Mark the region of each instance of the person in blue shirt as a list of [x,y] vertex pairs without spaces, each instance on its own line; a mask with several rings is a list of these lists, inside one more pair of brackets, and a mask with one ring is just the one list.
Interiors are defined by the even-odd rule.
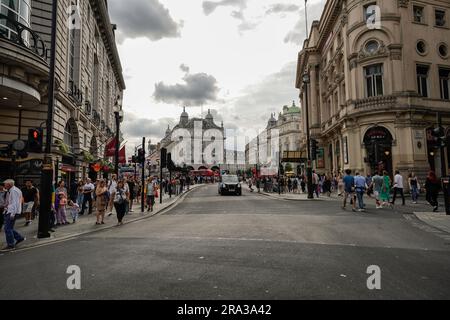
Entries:
[[354,178],[351,174],[351,169],[346,169],[348,170],[345,170],[346,175],[343,179],[344,187],[344,197],[342,209],[344,209],[345,211],[347,199],[349,196],[352,201],[352,211],[356,211],[356,206],[355,187],[354,189],[355,183]]
[[356,173],[356,175],[354,179],[355,186],[355,190],[358,201],[359,209],[358,211],[361,212],[365,211],[365,207],[363,199],[367,186],[366,182],[366,178],[362,176],[358,173]]

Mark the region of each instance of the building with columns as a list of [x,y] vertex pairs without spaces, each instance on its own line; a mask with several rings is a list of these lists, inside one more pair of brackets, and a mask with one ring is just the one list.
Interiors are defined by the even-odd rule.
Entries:
[[[314,21],[309,36],[304,43],[298,58],[296,87],[300,90],[300,98],[304,107],[308,90],[309,121],[311,137],[317,139],[324,155],[324,166],[318,170],[331,173],[349,168],[365,174],[384,168],[392,174],[394,170],[400,170],[405,177],[413,170],[422,179],[430,168],[440,174],[440,157],[446,157],[448,167],[449,149],[442,156],[436,146],[436,141],[430,133],[431,129],[437,127],[437,114],[441,114],[448,138],[450,123],[450,51],[450,2],[437,0],[420,1],[398,0],[392,1],[370,0],[327,0],[320,21]],[[303,78],[306,73],[311,83],[304,83]],[[304,129],[307,118],[303,117]]]
[[[91,165],[94,160],[103,159],[105,144],[116,132],[114,112],[121,110],[121,101],[125,85],[114,35],[115,27],[109,19],[107,0],[59,0],[58,5],[57,20],[56,79],[52,153],[59,179],[64,179],[68,182],[90,175],[95,178]],[[47,115],[49,67],[49,55],[51,31],[52,0],[19,0],[15,1],[1,1],[0,32],[0,140],[3,151],[15,140],[27,140],[28,130],[45,126]],[[39,165],[43,155],[30,153],[25,159],[18,159],[13,162],[19,182],[25,177],[31,177],[38,181],[40,173]],[[0,164],[2,179],[12,172],[4,169],[12,166],[10,154],[3,152]]]
[[[247,169],[253,167],[257,164],[259,168],[264,167],[269,167],[277,152],[281,159],[286,152],[300,152],[305,142],[302,126],[302,115],[300,107],[296,106],[294,100],[291,107],[285,105],[277,118],[275,113],[271,114],[266,127],[256,138],[246,145],[245,149]],[[296,174],[297,167],[303,163],[297,163],[289,163]],[[275,137],[279,138],[277,142],[271,140]],[[275,146],[279,150],[272,150]],[[302,156],[306,157],[305,152]]]

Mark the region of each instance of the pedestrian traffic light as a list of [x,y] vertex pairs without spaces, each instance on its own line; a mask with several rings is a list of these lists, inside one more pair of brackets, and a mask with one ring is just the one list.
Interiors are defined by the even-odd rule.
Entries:
[[145,163],[145,153],[143,149],[141,147],[138,151],[138,159],[137,159],[139,163]]
[[161,168],[166,168],[167,166],[167,150],[166,148],[162,148],[161,151],[160,158],[161,158],[160,160]]
[[313,139],[311,139],[311,151],[310,149],[311,156],[311,160],[316,160],[317,158],[318,144],[317,140]]
[[446,143],[447,143],[446,139],[445,130],[443,127],[440,126],[432,130],[431,135],[436,138],[437,145],[440,147],[446,147]]
[[43,129],[41,128],[35,128],[33,129],[29,129],[28,136],[28,150],[29,152],[38,153],[42,153],[43,143]]

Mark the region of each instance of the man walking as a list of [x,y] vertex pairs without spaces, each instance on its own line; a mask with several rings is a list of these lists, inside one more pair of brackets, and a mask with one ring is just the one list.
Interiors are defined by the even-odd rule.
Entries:
[[344,197],[342,209],[344,209],[345,211],[347,198],[350,197],[350,198],[352,202],[352,211],[356,212],[356,198],[354,193],[355,191],[354,185],[355,187],[355,182],[354,178],[351,174],[351,171],[352,170],[348,169],[345,171],[346,175],[343,179],[344,187]]
[[403,182],[403,178],[399,171],[397,170],[395,171],[394,182],[394,192],[393,197],[392,204],[395,204],[396,196],[397,196],[397,192],[401,195],[402,199],[402,204],[404,207],[405,203],[405,199],[403,190],[404,188]]
[[357,196],[359,208],[358,211],[360,212],[364,212],[365,210],[364,206],[365,207],[363,199],[365,191],[367,187],[366,182],[366,178],[362,176],[361,176],[359,172],[357,172],[355,177],[354,178],[356,196]]
[[5,233],[7,245],[2,251],[9,251],[15,249],[15,247],[26,239],[16,231],[14,230],[14,226],[16,217],[22,213],[22,193],[20,189],[15,186],[14,180],[9,179],[4,182],[7,191],[5,211],[4,212]]
[[318,175],[315,170],[313,170],[312,179],[312,183],[313,193],[315,193],[317,198],[319,198],[319,181],[320,179]]

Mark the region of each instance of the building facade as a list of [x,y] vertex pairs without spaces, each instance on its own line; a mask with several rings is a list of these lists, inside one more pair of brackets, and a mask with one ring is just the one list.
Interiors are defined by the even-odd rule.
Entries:
[[215,122],[213,116],[209,110],[205,118],[190,118],[184,107],[183,113],[181,114],[179,123],[171,130],[169,126],[166,131],[165,136],[160,142],[161,148],[166,148],[168,153],[171,153],[172,159],[176,165],[182,167],[186,166],[187,170],[200,170],[204,169],[219,170],[225,159],[225,131],[222,123],[219,127]]
[[[52,152],[59,178],[65,179],[69,182],[89,175],[96,176],[91,167],[92,162],[103,158],[105,145],[116,132],[114,112],[122,110],[121,102],[125,86],[114,34],[115,26],[110,23],[106,0],[60,0],[58,1],[55,79],[56,77]],[[15,140],[27,140],[28,129],[44,127],[47,117],[49,62],[52,4],[52,0],[18,0],[1,2],[0,37],[0,140],[3,148]],[[25,176],[40,176],[39,170],[27,170],[34,166],[38,167],[42,154],[28,153],[27,158],[17,160],[17,176],[19,180]],[[8,155],[3,154],[2,163],[3,167],[12,161]]]
[[[431,169],[440,174],[440,157],[448,157],[449,149],[442,156],[436,146],[436,141],[430,133],[430,129],[437,127],[437,114],[441,115],[448,136],[450,121],[450,55],[450,2],[437,0],[423,1],[397,0],[393,1],[369,0],[328,0],[320,20],[313,22],[311,31],[298,57],[296,86],[300,91],[302,106],[306,103],[306,89],[308,94],[309,121],[311,137],[318,140],[324,157],[323,172],[336,173],[348,168],[367,174],[376,170],[385,169],[392,174],[394,170],[400,170],[405,177],[412,171],[422,177]],[[302,79],[308,74],[309,82]]]
[[[302,118],[301,109],[293,103],[291,107],[283,106],[283,110],[279,114],[277,120],[276,114],[272,114],[265,129],[254,139],[245,146],[247,168],[253,167],[257,164],[259,168],[269,168],[275,157],[281,160],[290,152],[295,152],[298,154],[302,149],[302,145],[306,142],[303,136],[302,123]],[[299,162],[284,163],[292,172],[297,173],[297,167],[303,164]],[[276,141],[272,141],[275,136],[279,139]],[[276,161],[275,165],[278,165],[278,161]]]

